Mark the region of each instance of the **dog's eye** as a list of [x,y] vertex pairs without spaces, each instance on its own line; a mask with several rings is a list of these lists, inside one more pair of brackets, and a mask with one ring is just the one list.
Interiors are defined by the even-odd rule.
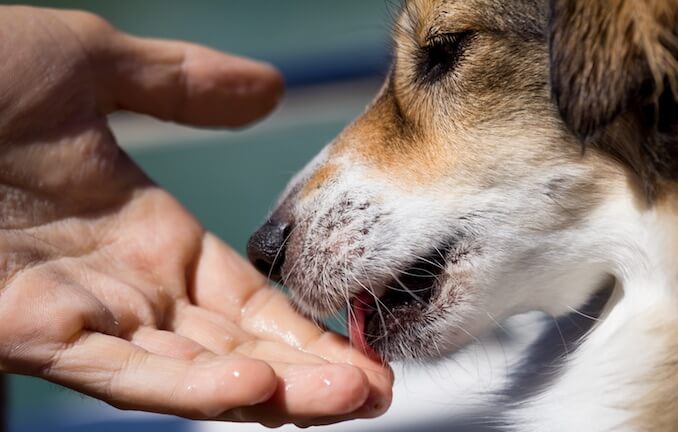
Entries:
[[427,42],[426,46],[423,47],[418,66],[419,78],[426,83],[432,83],[437,81],[454,68],[459,61],[466,46],[470,39],[474,36],[475,32],[471,31],[456,33],[449,33],[432,37]]

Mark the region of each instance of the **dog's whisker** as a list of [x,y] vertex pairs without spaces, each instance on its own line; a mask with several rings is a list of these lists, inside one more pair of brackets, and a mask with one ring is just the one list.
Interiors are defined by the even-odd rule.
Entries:
[[[447,269],[443,264],[433,261],[426,257],[412,253],[407,253],[407,252],[402,255],[404,255],[413,258],[414,263],[415,262],[419,261],[427,264],[432,266],[433,267],[442,271],[448,270]],[[443,262],[445,262],[445,258],[443,256]]]
[[274,257],[268,273],[267,278],[270,282],[274,270],[276,266],[277,261],[285,247],[289,239],[293,234],[297,227],[298,226],[294,226],[285,237],[278,248]]
[[551,317],[558,332],[561,340],[564,352],[565,359],[567,360],[569,356],[569,349],[564,335],[559,324],[557,319],[555,317]]
[[391,285],[387,285],[385,289],[392,291],[406,293],[424,293],[428,292],[431,288],[420,288],[412,289],[410,288],[406,289],[397,287]]
[[386,344],[388,344],[388,329],[384,315],[382,311],[382,307],[391,317],[397,324],[401,328],[403,327],[391,311],[376,294],[376,293],[372,286],[366,270],[363,264],[361,262],[361,268],[363,275],[366,279],[368,281],[368,285],[370,285],[371,293],[375,300],[375,304],[377,308],[377,313],[378,313],[383,330],[383,335],[375,335],[379,339],[383,337],[386,341]]
[[414,298],[417,302],[423,306],[427,306],[427,303],[419,296],[415,293],[408,287],[404,284],[400,280],[396,275],[391,273],[393,278],[395,282],[399,284],[403,289],[403,290]]
[[428,274],[422,274],[414,273],[404,270],[399,271],[399,274],[416,278],[435,278],[439,276],[435,273],[430,271],[430,270],[418,267],[410,267],[409,270],[413,270],[420,271],[427,273]]
[[589,319],[593,321],[599,321],[600,319],[596,317],[589,315],[574,308],[570,306],[567,306],[569,310],[570,310],[578,315],[579,315],[585,318]]
[[386,323],[385,319],[381,310],[381,306],[390,314],[393,319],[396,318],[390,310],[386,306],[376,294],[373,289],[367,287],[361,282],[358,279],[354,278],[357,283],[375,299],[375,304],[377,312],[380,318],[383,328],[386,329]]

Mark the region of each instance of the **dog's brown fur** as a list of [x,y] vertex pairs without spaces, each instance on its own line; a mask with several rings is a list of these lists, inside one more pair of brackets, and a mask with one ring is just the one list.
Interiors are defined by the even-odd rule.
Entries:
[[[514,149],[466,136],[466,132],[488,127],[508,141],[517,128],[523,127],[551,135],[560,128],[548,91],[546,36],[546,14],[544,2],[536,0],[524,0],[498,3],[491,0],[476,0],[460,2],[418,0],[407,3],[394,31],[395,59],[391,73],[381,93],[363,116],[345,130],[330,149],[332,159],[346,153],[383,172],[398,172],[404,187],[420,186],[437,181],[453,172],[481,169],[479,165],[501,163],[502,155],[508,159]],[[421,84],[416,62],[422,48],[436,35],[464,31],[477,32],[481,37],[472,36],[472,59],[463,65],[456,80],[447,80],[437,88]],[[492,161],[482,161],[476,156],[484,153],[496,155]],[[448,101],[448,93],[457,93],[465,96],[454,101]],[[501,11],[491,14],[478,14],[477,10],[497,9]],[[573,141],[571,156],[578,159],[579,150]],[[529,157],[548,158],[550,154],[535,152]],[[568,134],[563,131],[558,137],[548,136],[555,143]],[[509,123],[512,119],[511,128],[495,127]],[[535,76],[534,70],[540,70],[543,75]],[[487,145],[498,145],[490,150]]]
[[632,168],[643,180],[650,198],[655,192],[658,179],[678,180],[678,55],[678,0],[552,0],[550,35],[551,73],[554,94],[560,111],[569,127],[580,137],[608,151]]

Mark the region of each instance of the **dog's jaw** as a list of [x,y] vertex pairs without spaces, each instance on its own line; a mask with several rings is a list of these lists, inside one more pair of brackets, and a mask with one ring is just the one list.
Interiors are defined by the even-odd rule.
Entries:
[[[385,309],[388,288],[403,290],[409,289],[398,284],[409,276],[403,275],[421,258],[431,254],[432,246],[461,256],[455,243],[453,250],[442,239],[449,239],[453,229],[439,223],[445,216],[429,206],[432,198],[419,195],[394,197],[392,189],[378,181],[364,181],[367,174],[354,164],[348,164],[337,170],[341,175],[324,184],[323,188],[300,196],[301,187],[290,187],[290,195],[285,199],[295,201],[294,212],[295,227],[287,242],[285,263],[282,269],[283,281],[290,289],[290,296],[297,307],[306,314],[315,318],[325,318],[349,306],[354,297],[367,293],[374,298],[374,312],[367,320],[366,336],[374,345],[384,358],[402,357],[405,352],[418,355],[424,353],[413,345],[406,349],[408,336],[399,330],[406,324],[411,338],[423,335],[424,328],[418,325],[416,321],[433,321],[426,317],[447,307],[440,283],[451,278],[447,268],[441,267],[436,281],[435,294],[417,316],[411,315],[409,320],[398,322],[400,318]],[[307,176],[302,176],[296,180],[305,185],[309,180]],[[388,338],[382,337],[387,326],[392,330]],[[400,353],[396,353],[395,346],[401,347]],[[439,266],[448,264],[443,259]],[[323,162],[315,161],[312,166]]]

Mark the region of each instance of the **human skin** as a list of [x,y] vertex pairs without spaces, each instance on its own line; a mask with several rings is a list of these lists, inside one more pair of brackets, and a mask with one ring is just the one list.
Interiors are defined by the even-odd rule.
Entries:
[[271,427],[290,422],[306,426],[381,415],[390,403],[393,376],[389,368],[362,355],[339,336],[322,330],[294,312],[285,298],[228,246],[206,231],[172,196],[153,183],[118,146],[107,124],[107,113],[122,109],[148,114],[164,120],[207,127],[240,127],[270,112],[282,93],[282,80],[273,67],[182,42],[142,39],[123,34],[96,16],[81,12],[0,6],[0,156],[0,371],[41,377],[95,397],[120,408],[172,414],[195,419],[260,422]]

